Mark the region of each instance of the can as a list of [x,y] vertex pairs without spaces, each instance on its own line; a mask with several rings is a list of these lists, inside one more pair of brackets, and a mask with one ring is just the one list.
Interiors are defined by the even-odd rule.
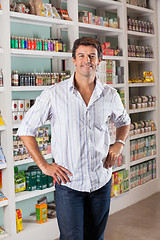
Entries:
[[15,48],[15,37],[12,36],[11,39],[11,48]]
[[27,49],[27,38],[25,38],[24,41],[24,49]]
[[40,50],[40,41],[41,40],[37,39],[37,50]]
[[22,38],[18,37],[18,49],[21,49],[21,39]]
[[35,39],[31,38],[31,50],[34,50],[34,40]]
[[18,100],[18,104],[17,102],[18,106],[18,111],[21,112],[19,111],[24,111],[24,100]]
[[19,38],[15,37],[15,43],[14,48],[18,49],[18,39]]
[[26,100],[24,100],[24,111],[28,111],[30,108],[30,100],[28,99]]
[[27,43],[27,49],[30,50],[31,48],[31,42],[30,38],[28,38]]
[[17,112],[18,110],[18,100],[12,100],[12,112]]
[[18,118],[18,123],[21,123],[23,118],[23,112],[17,112],[18,116],[17,114]]
[[37,50],[37,39],[34,39],[34,50]]
[[25,38],[21,38],[21,49],[24,49],[25,48],[24,39]]
[[48,49],[48,43],[46,39],[44,42],[44,51],[47,51]]
[[18,124],[18,112],[16,111],[17,112],[12,112],[12,123],[14,124]]

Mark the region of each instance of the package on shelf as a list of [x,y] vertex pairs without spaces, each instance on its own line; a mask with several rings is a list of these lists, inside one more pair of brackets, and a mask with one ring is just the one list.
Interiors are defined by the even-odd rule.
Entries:
[[5,196],[0,190],[0,201],[8,200],[6,196],[5,198]]
[[5,155],[4,155],[1,145],[0,148],[0,164],[2,164],[6,163]]
[[156,178],[156,159],[153,159],[148,161],[131,167],[130,170],[130,187],[133,188],[137,186],[141,185],[151,180]]
[[47,222],[47,204],[45,203],[40,203],[42,204],[37,204],[35,205],[36,211],[36,223],[42,224],[43,223]]
[[20,171],[17,166],[16,168],[15,166],[14,171],[14,176],[15,188],[15,192],[20,192],[25,190],[26,188],[26,180],[25,173],[24,171]]
[[[156,131],[156,124],[153,120],[149,121],[151,120],[144,120],[142,121],[134,122],[130,124],[130,136],[132,136],[138,134],[142,134],[147,132]],[[152,145],[154,145],[153,143]]]
[[112,180],[111,193],[111,197],[115,197],[129,190],[129,187],[128,170],[121,170],[123,171],[114,172],[112,175]]
[[116,160],[115,165],[111,168],[114,169],[123,165],[124,163],[124,157],[121,153],[118,158]]
[[16,209],[16,225],[17,233],[23,230],[22,216],[22,210],[20,209]]
[[139,77],[129,77],[129,81],[127,82],[132,83],[153,83],[154,81],[154,79],[153,72],[149,71],[144,71],[143,73],[143,77],[137,76]]
[[129,108],[132,109],[138,109],[150,107],[155,107],[156,105],[156,96],[153,96],[150,95],[146,96],[136,96],[130,97],[129,102]]
[[133,5],[142,7],[146,8],[147,6],[147,0],[126,0],[126,3]]
[[28,191],[41,190],[52,187],[54,183],[53,182],[53,177],[45,175],[37,166],[30,166],[26,172],[25,170],[26,182],[26,190]]
[[5,125],[5,123],[2,117],[2,114],[0,110],[0,125]]

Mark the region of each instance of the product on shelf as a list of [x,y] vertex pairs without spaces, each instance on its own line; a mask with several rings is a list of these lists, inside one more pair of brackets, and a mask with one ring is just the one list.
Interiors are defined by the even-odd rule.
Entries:
[[40,203],[42,204],[37,204],[35,205],[36,211],[36,223],[42,224],[43,223],[47,222],[47,204],[45,203]]
[[105,43],[100,46],[102,46],[103,54],[103,55],[112,56],[122,56],[123,54],[122,53],[122,49],[116,48],[118,49],[110,49],[110,42],[105,42]]
[[153,23],[151,22],[146,22],[146,21],[128,18],[128,30],[136,31],[146,33],[154,34],[154,32]]
[[150,156],[156,155],[156,136],[154,135],[146,137],[130,141],[130,161],[134,161],[145,157]]
[[126,3],[137,6],[146,8],[147,6],[147,0],[126,0]]
[[35,38],[17,37],[11,36],[10,47],[13,49],[31,50],[35,50],[40,51],[38,50],[45,51],[63,52],[66,52],[66,45],[62,40],[61,38],[51,39],[39,39]]
[[0,70],[0,87],[4,86],[3,85],[3,73],[1,68]]
[[134,122],[130,124],[130,136],[132,136],[138,134],[142,134],[147,132],[156,131],[156,125],[154,121],[152,120],[153,121],[147,120],[141,120],[143,121]]
[[128,45],[128,57],[133,57],[148,58],[152,58],[154,57],[153,52],[153,48],[150,46],[144,46],[132,45]]
[[79,22],[87,23],[89,24],[93,24],[101,26],[114,28],[118,28],[119,26],[118,18],[117,17],[113,18],[109,18],[105,17],[97,16],[90,12],[86,11],[81,11],[79,12],[78,13],[78,18]]
[[130,170],[130,185],[131,189],[138,186],[143,184],[151,180],[156,178],[156,159],[153,159],[148,161],[131,167]]
[[2,164],[6,163],[6,161],[5,156],[3,152],[2,147],[0,147],[0,164]]
[[111,193],[111,197],[115,197],[129,190],[129,183],[128,174],[129,174],[128,170],[124,170],[120,171],[112,173],[112,178]]
[[0,170],[0,189],[2,189],[2,170]]
[[15,166],[14,170],[14,174],[15,188],[15,192],[20,192],[25,190],[26,188],[26,182],[25,173],[24,171],[20,171],[17,166],[16,168]]
[[5,125],[5,124],[2,117],[1,110],[0,112],[0,125]]
[[16,225],[17,233],[23,230],[22,216],[22,210],[20,209],[16,209]]
[[53,85],[56,83],[58,83],[67,79],[70,77],[70,71],[66,70],[68,71],[64,71],[61,73],[29,73],[19,74],[18,71],[12,71],[11,80],[12,78],[12,86],[48,86]]
[[[48,127],[42,127],[38,129],[35,136],[40,150],[42,155],[50,154],[51,152],[51,147],[50,142],[49,131]],[[22,141],[17,135],[17,131],[15,128],[13,131],[13,157],[14,161],[26,159],[30,158],[30,156],[27,150]]]
[[146,96],[135,96],[130,98],[129,103],[129,108],[132,109],[138,109],[150,107],[155,107],[156,105],[156,96],[153,96],[150,95]]
[[0,190],[0,201],[8,200]]
[[114,169],[118,167],[121,167],[124,163],[123,156],[121,153],[118,158],[116,160],[115,165],[111,168]]
[[148,73],[148,71],[144,71],[143,74],[143,78],[141,77],[137,77],[133,78],[132,76],[132,78],[130,77],[128,82],[131,83],[153,83],[154,81],[154,79],[153,72],[149,71]]

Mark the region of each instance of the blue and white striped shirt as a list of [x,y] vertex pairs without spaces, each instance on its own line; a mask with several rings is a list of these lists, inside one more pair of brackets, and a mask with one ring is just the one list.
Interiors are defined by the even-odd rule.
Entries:
[[123,106],[119,95],[115,89],[107,85],[102,85],[97,79],[95,87],[87,107],[79,92],[76,89],[74,85],[74,74],[69,79],[52,86],[47,90],[42,92],[40,96],[37,98],[35,103],[25,116],[18,131],[18,135],[22,136],[26,135],[31,136],[35,136],[36,130],[48,120],[50,120],[51,126],[51,146],[52,156],[55,160],[56,163],[68,169],[74,176],[70,177],[71,182],[67,182],[66,186],[76,190],[90,192],[98,189],[106,184],[110,180],[112,172],[112,168],[107,169],[103,167],[104,162],[109,150],[110,141],[107,122],[109,116],[117,128],[130,124],[130,119]]

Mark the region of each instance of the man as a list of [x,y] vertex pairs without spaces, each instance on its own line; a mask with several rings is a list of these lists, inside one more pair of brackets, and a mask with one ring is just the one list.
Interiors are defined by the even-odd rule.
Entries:
[[[122,150],[128,135],[130,120],[122,104],[119,96],[116,90],[107,85],[102,85],[96,77],[96,70],[101,61],[102,55],[102,50],[99,41],[88,37],[83,37],[75,41],[72,52],[73,60],[76,70],[70,79],[50,87],[49,90],[44,91],[37,99],[34,105],[27,113],[19,129],[18,133],[20,136],[35,162],[44,173],[54,177],[56,181],[56,208],[61,240],[102,240],[109,212],[111,184],[112,167]],[[52,155],[56,163],[48,164],[41,154],[34,136],[37,128],[45,123],[46,120],[50,120],[51,124],[52,144]],[[117,128],[116,137],[116,141],[111,147],[107,125],[108,116],[112,120]]]

